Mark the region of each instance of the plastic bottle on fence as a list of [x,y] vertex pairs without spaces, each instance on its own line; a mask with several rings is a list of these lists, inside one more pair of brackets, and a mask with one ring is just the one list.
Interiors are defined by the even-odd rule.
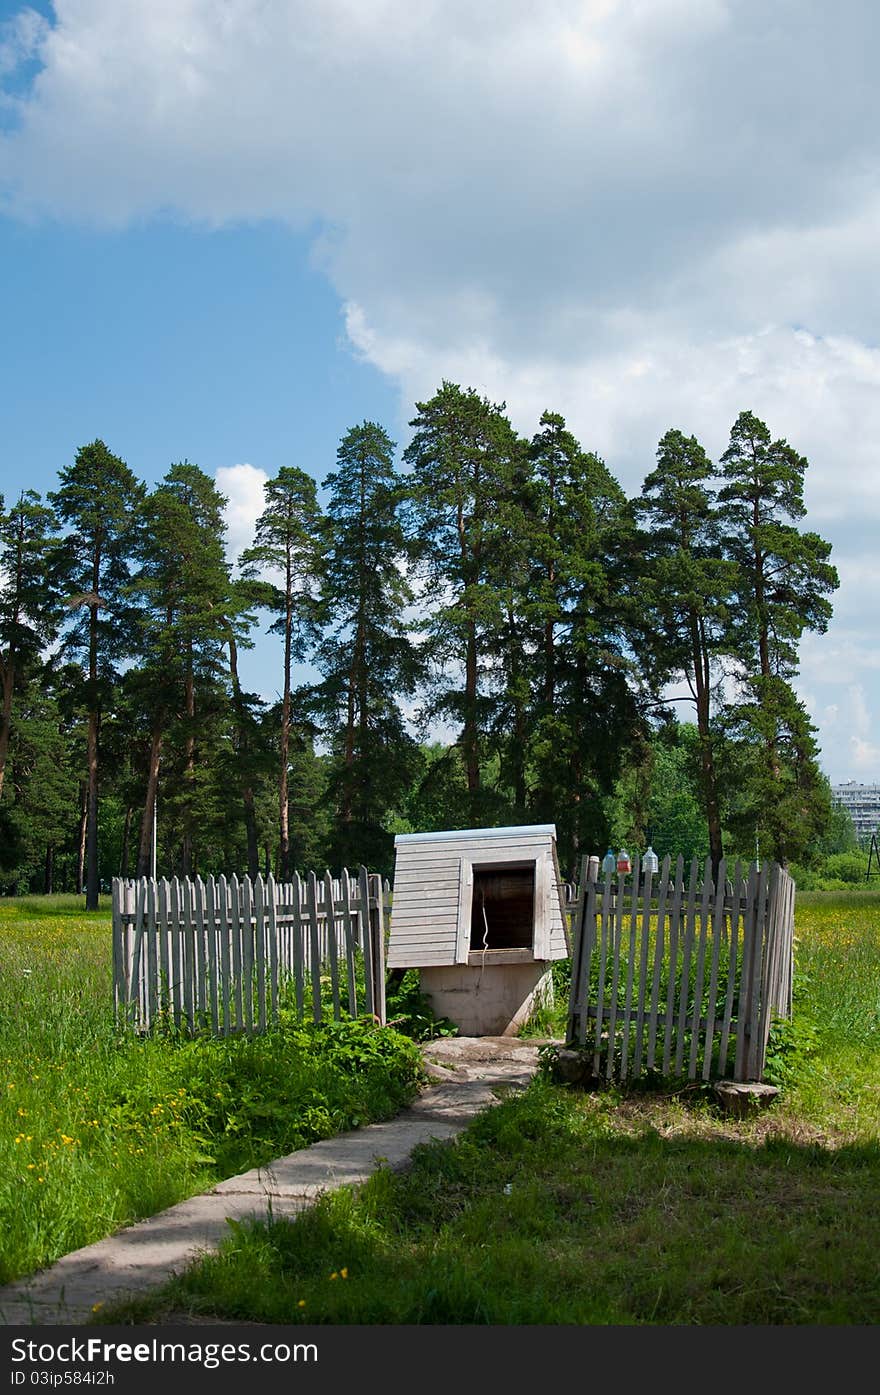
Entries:
[[616,869],[618,874],[628,874],[631,870],[631,863],[629,855],[625,848],[621,848],[617,854]]
[[602,868],[603,874],[606,879],[613,877],[616,871],[616,859],[613,851],[610,846],[602,862]]

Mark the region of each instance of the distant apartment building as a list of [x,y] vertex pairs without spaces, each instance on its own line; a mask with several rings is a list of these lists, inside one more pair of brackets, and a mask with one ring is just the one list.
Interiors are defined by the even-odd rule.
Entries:
[[831,786],[833,801],[845,808],[850,815],[860,841],[867,842],[880,826],[880,784],[862,784],[854,781]]

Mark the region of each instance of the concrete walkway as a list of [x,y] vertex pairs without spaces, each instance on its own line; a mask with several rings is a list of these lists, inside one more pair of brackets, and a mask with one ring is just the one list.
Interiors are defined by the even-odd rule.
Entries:
[[539,1042],[500,1037],[454,1037],[428,1043],[422,1051],[431,1082],[408,1109],[390,1121],[369,1125],[300,1150],[263,1167],[220,1182],[210,1193],[194,1197],[72,1253],[31,1278],[0,1288],[0,1324],[13,1326],[88,1324],[94,1318],[94,1305],[113,1303],[160,1285],[199,1256],[216,1248],[229,1232],[227,1220],[295,1216],[325,1191],[365,1181],[378,1166],[403,1167],[417,1144],[454,1137],[479,1112],[497,1102],[499,1089],[524,1087],[537,1071]]

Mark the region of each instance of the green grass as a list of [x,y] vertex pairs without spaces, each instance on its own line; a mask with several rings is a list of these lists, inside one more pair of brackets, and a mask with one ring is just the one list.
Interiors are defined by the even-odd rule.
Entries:
[[722,1113],[706,1087],[608,1089],[586,1094],[538,1077],[529,1090],[482,1114],[457,1141],[420,1147],[405,1174],[382,1169],[362,1189],[332,1192],[294,1222],[235,1226],[223,1249],[147,1300],[102,1314],[102,1321],[137,1324],[192,1314],[218,1319],[311,1324],[808,1324],[876,1324],[880,1319],[877,1261],[880,1242],[880,894],[799,900],[796,912],[795,1026],[774,1042],[781,1095],[772,1108],[738,1120]]
[[487,1112],[455,1143],[422,1147],[407,1174],[380,1171],[360,1190],[331,1193],[295,1222],[238,1227],[222,1250],[167,1288],[160,1298],[105,1314],[107,1322],[173,1321],[182,1313],[270,1323],[391,1324],[683,1324],[876,1323],[880,1317],[876,1259],[880,1231],[875,1202],[880,1175],[876,1145],[849,1144],[833,1149],[783,1128],[723,1125],[708,1103],[609,1093],[585,1097],[538,1080],[525,1095]]
[[118,1031],[112,1011],[110,916],[107,912],[85,914],[78,898],[55,898],[51,909],[32,900],[0,902],[0,1283],[26,1275],[83,1245],[212,1186],[217,1181],[364,1122],[391,1117],[413,1096],[422,1067],[416,1044],[403,1035],[362,1022],[302,1026],[288,1013],[265,1037],[218,1039],[165,1036],[141,1039]]

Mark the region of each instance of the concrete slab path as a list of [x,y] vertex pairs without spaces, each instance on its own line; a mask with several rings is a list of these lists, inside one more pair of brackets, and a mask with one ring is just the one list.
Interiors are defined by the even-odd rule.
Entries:
[[295,1216],[325,1191],[363,1182],[380,1166],[404,1167],[417,1144],[454,1137],[480,1111],[496,1103],[506,1088],[523,1088],[537,1071],[540,1042],[508,1037],[452,1037],[427,1043],[422,1050],[430,1083],[409,1108],[390,1121],[369,1125],[299,1150],[266,1166],[220,1182],[211,1192],[190,1199],[72,1253],[36,1275],[0,1289],[0,1325],[84,1325],[94,1320],[95,1304],[110,1304],[157,1287],[203,1254],[217,1248],[229,1231],[228,1220]]

